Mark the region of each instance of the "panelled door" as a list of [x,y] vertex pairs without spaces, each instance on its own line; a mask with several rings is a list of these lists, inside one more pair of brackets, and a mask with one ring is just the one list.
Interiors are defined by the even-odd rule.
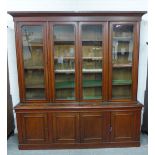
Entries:
[[20,94],[21,102],[37,102],[48,101],[49,97],[47,89],[48,89],[48,85],[47,66],[47,53],[46,24],[42,22],[22,22],[17,25],[17,35],[19,35],[19,39],[17,41],[17,48],[18,48],[17,52],[19,80]]
[[48,121],[48,117],[46,113],[25,113],[20,115],[22,115],[21,117],[22,123],[22,125],[23,123],[22,128],[21,130],[23,134],[23,140],[22,142],[30,144],[44,144],[49,142],[49,131],[48,127],[49,125]]

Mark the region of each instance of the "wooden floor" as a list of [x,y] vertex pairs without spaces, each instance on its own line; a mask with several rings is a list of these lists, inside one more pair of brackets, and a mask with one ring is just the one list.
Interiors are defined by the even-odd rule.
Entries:
[[148,155],[148,136],[145,134],[141,134],[141,145],[140,147],[122,148],[113,148],[95,149],[76,149],[56,150],[22,150],[18,150],[18,143],[17,136],[15,133],[15,135],[9,138],[8,141],[8,155]]

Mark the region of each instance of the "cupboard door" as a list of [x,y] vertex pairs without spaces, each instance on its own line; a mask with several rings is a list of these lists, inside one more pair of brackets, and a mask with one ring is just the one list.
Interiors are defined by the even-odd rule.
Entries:
[[104,52],[103,54],[104,48],[104,42],[103,44],[105,32],[104,31],[104,24],[102,23],[89,22],[91,23],[82,22],[84,23],[80,23],[80,43],[81,51],[80,55],[81,63],[81,88],[81,95],[82,100],[102,100],[103,98],[103,80],[104,82],[103,73],[103,66]]
[[53,75],[54,83],[53,96],[55,99],[56,100],[76,100],[77,96],[76,95],[76,73],[75,68],[77,59],[76,61],[75,57],[76,58],[76,35],[75,26],[77,25],[70,23],[63,23],[65,24],[59,23],[52,23],[51,26],[52,27],[51,34],[53,42],[51,44],[53,45],[52,52],[52,56],[54,64],[53,65],[53,70],[54,74]]
[[53,127],[54,135],[53,133],[54,138],[54,142],[57,143],[74,143],[78,142],[79,132],[79,125],[78,114],[76,113],[69,112],[65,113],[61,112],[62,113],[58,112],[57,112],[53,114]]
[[[139,51],[135,51],[135,46],[136,40],[135,35],[136,37],[136,33],[135,29],[136,29],[135,23],[111,23],[111,27],[110,28],[111,34],[110,38],[111,42],[110,47],[110,73],[110,90],[110,99],[115,100],[121,100],[119,99],[127,100],[131,100],[133,97],[132,93],[133,93],[133,80],[137,81],[136,80],[136,76],[132,73],[137,69],[136,66],[138,64],[135,64],[133,59],[139,59],[133,55]],[[135,83],[134,83],[135,86],[137,84]]]
[[[138,128],[137,125],[139,121],[139,117],[137,120],[136,116],[136,112],[128,111],[119,111],[117,112],[112,112],[111,115],[111,140],[115,142],[120,141],[130,141],[134,139],[135,135],[135,132],[136,134]],[[140,130],[140,127],[139,128]]]
[[24,143],[35,144],[43,144],[48,142],[49,141],[48,132],[48,131],[47,114],[41,113],[34,114],[28,113],[24,113],[26,114],[22,114],[23,133],[23,139]]
[[22,101],[29,100],[47,100],[48,96],[47,89],[48,82],[46,72],[46,67],[47,67],[45,63],[46,59],[46,44],[45,46],[46,39],[45,28],[46,30],[45,24],[37,22],[31,22],[27,23],[20,23],[19,26],[20,37],[19,37],[21,48],[21,53],[20,50],[17,50],[19,58],[19,72],[21,73],[19,77],[19,83],[21,88],[21,99]]
[[80,132],[81,138],[81,143],[98,143],[98,142],[102,143],[103,141],[107,141],[109,137],[108,137],[109,135],[108,130],[110,122],[110,115],[109,117],[108,113],[92,112],[89,112],[85,113],[81,113],[80,116],[80,124],[81,134]]

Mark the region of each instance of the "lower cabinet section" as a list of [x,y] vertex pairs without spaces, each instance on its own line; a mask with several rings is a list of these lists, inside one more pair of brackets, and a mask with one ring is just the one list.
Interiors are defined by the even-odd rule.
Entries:
[[38,149],[61,148],[77,148],[100,147],[117,147],[140,146],[140,120],[141,108],[136,109],[127,110],[125,109],[109,109],[107,110],[103,109],[97,111],[96,109],[89,111],[78,110],[74,111],[67,110],[67,109],[63,110],[55,111],[51,109],[47,110],[30,111],[28,110],[21,112],[16,111],[17,115],[18,132],[19,140],[19,149]]

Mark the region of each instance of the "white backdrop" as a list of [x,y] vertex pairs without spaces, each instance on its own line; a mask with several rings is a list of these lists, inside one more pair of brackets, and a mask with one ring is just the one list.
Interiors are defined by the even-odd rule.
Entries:
[[[42,1],[30,0],[8,0],[7,10],[10,11],[147,11],[147,0],[93,0],[46,0]],[[8,59],[10,78],[10,86],[14,107],[19,101],[19,94],[18,83],[17,70],[16,57],[15,44],[14,29],[13,20],[11,16],[7,14],[8,36]],[[147,21],[147,15],[144,15],[142,19],[141,26],[140,46],[139,65],[139,71],[138,88],[138,92],[137,96],[139,101],[143,104],[144,100],[144,93],[146,85],[147,65],[147,47],[146,43],[148,34],[147,31],[148,22]]]

